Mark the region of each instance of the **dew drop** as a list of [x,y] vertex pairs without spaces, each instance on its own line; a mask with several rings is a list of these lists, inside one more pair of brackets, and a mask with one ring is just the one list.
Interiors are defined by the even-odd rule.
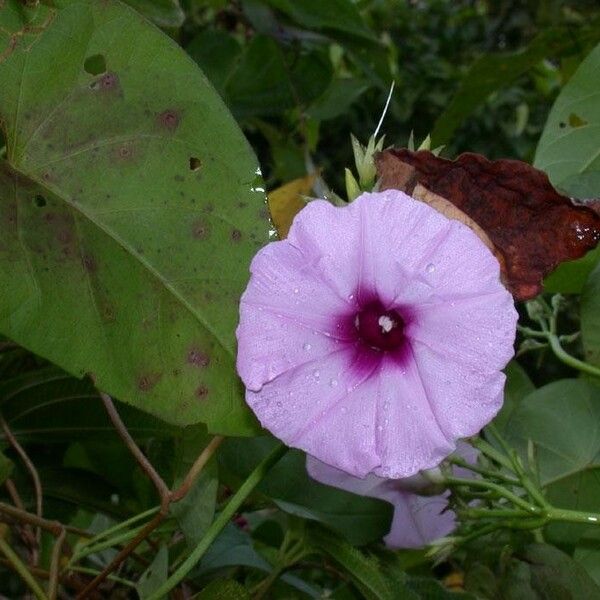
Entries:
[[339,382],[335,379],[331,379],[330,382],[330,386],[333,387],[337,387],[338,383]]
[[434,272],[435,270],[435,265],[432,263],[428,263],[426,266],[426,272],[430,274]]
[[295,293],[293,294],[298,294],[299,292],[299,288],[294,288],[293,292]]
[[377,428],[377,429],[379,432],[383,431],[383,427],[382,425],[378,425]]
[[304,350],[309,351],[310,351],[312,347],[310,343],[305,343],[303,346]]
[[276,405],[278,408],[282,408],[283,404],[281,401],[277,401],[276,404]]
[[350,294],[348,297],[348,300],[351,301],[354,299],[354,294]]
[[313,373],[314,378],[317,379],[320,377],[320,372],[318,370],[314,370]]

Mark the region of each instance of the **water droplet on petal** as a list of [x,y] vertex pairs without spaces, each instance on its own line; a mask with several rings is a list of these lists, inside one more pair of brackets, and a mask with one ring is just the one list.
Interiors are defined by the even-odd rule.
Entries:
[[313,373],[314,378],[317,379],[320,377],[320,372],[318,370],[314,370]]
[[330,386],[332,387],[336,387],[338,385],[338,381],[335,379],[331,379],[330,382]]
[[377,429],[379,432],[383,431],[383,427],[382,425],[378,425],[377,428]]
[[435,265],[432,263],[428,263],[426,266],[426,272],[430,274],[434,272],[435,270]]
[[305,343],[303,346],[304,350],[308,351],[311,350],[312,347],[310,343]]
[[299,292],[299,288],[294,288],[293,292],[295,293],[293,294],[298,294]]

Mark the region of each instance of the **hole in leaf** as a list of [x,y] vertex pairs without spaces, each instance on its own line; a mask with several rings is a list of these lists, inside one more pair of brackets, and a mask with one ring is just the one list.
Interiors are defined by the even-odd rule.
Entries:
[[92,75],[98,75],[106,72],[106,62],[105,58],[101,53],[96,55],[92,55],[85,59],[84,66],[84,70],[88,73]]
[[190,170],[195,171],[199,170],[202,164],[201,160],[199,158],[195,157],[190,157],[189,162],[189,166]]
[[36,206],[41,208],[46,206],[47,202],[46,198],[43,196],[39,194],[35,196],[34,201],[34,202]]

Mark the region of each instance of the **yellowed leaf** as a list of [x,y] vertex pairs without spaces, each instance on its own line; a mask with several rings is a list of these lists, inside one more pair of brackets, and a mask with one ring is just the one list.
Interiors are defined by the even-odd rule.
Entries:
[[295,216],[305,205],[304,197],[309,195],[311,191],[316,178],[318,174],[314,173],[304,177],[293,180],[268,193],[268,200],[271,217],[280,239],[284,239],[287,235],[290,227]]

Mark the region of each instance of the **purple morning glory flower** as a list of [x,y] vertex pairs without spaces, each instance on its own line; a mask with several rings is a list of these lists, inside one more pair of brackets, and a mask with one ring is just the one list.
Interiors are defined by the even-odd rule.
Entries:
[[512,356],[517,316],[511,296],[500,282],[499,262],[471,229],[396,190],[363,194],[346,207],[336,207],[325,201],[312,201],[296,217],[286,240],[270,243],[256,254],[251,266],[251,278],[240,304],[237,369],[246,387],[246,400],[265,428],[289,445],[301,449],[324,462],[361,478],[370,472],[385,478],[402,478],[435,466],[455,449],[457,439],[475,434],[492,419],[502,404],[504,380],[501,370]]
[[[404,479],[384,479],[372,474],[362,479],[354,477],[340,470],[326,464],[308,455],[306,466],[310,476],[321,483],[345,490],[360,495],[378,498],[390,503],[395,507],[390,531],[384,539],[387,546],[394,548],[419,548],[451,533],[456,528],[456,516],[453,511],[448,509],[449,491],[436,490],[430,479],[420,473]],[[468,462],[474,464],[477,458],[477,451],[467,443],[458,441],[457,454]],[[462,477],[473,477],[472,472],[466,469],[454,468],[455,475]]]

